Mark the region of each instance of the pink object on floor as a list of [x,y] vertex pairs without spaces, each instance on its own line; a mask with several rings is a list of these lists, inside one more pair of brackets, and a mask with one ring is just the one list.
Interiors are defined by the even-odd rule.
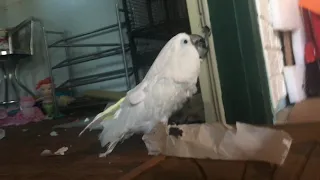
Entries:
[[37,107],[34,107],[35,101],[32,97],[24,97],[20,99],[20,111],[13,117],[9,117],[0,120],[0,126],[10,126],[14,125],[18,126],[20,125],[24,125],[30,122],[38,122],[44,119],[45,117],[41,110]]

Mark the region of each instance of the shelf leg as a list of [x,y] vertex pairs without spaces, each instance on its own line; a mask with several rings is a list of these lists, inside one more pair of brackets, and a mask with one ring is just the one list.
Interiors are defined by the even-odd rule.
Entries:
[[[41,29],[42,39],[44,44],[45,50],[45,59],[47,63],[47,68],[49,73],[49,77],[50,77],[52,81],[51,85],[54,87],[54,79],[52,73],[52,66],[49,54],[47,38],[46,31],[44,25],[42,21],[38,19],[36,19],[37,22],[40,23]],[[56,97],[55,92],[55,88],[52,88],[52,92],[54,108],[54,117],[56,117],[60,115],[59,107],[58,106]]]
[[124,67],[125,71],[126,79],[127,90],[129,90],[131,88],[128,70],[128,66],[127,63],[125,47],[124,42],[123,34],[122,29],[122,25],[120,17],[119,8],[119,0],[116,4],[116,13],[118,26],[119,32],[119,36],[121,45],[123,60]]

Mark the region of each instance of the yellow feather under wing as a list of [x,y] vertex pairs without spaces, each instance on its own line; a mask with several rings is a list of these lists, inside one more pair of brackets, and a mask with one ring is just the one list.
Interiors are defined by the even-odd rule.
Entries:
[[110,120],[114,120],[115,118],[115,113],[120,109],[121,105],[121,104],[125,99],[125,97],[124,97],[119,100],[119,101],[102,112],[97,115],[92,121],[92,122],[87,125],[80,133],[79,136],[81,136],[87,129],[91,127],[96,123],[103,121]]

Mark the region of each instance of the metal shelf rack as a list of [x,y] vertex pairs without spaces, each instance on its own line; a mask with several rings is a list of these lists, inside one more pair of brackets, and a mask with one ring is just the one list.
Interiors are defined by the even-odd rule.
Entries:
[[[126,56],[125,54],[130,50],[128,45],[123,42],[123,37],[120,38],[121,42],[119,43],[110,43],[88,44],[76,44],[71,42],[77,41],[78,42],[84,39],[88,39],[91,37],[105,34],[116,30],[120,31],[118,26],[123,27],[124,23],[120,23],[101,28],[88,32],[80,34],[70,37],[65,37],[62,39],[55,42],[48,46],[50,48],[66,48],[67,53],[68,48],[87,47],[111,47],[111,48],[97,52],[83,55],[75,57],[71,57],[67,55],[67,58],[51,68],[53,70],[64,67],[70,67],[77,64],[89,62],[103,58],[121,54],[123,58],[123,64],[124,68],[119,70],[110,71],[110,72],[96,74],[82,77],[78,78],[71,78],[63,83],[57,88],[71,88],[100,82],[125,77],[126,79],[127,90],[131,89],[130,88],[130,83],[129,78],[132,74],[132,69],[128,68]],[[65,34],[62,32],[57,32],[47,31],[47,33],[52,34]]]
[[[70,37],[67,37],[65,32],[47,31],[47,34],[57,35],[61,35],[63,38],[49,45],[48,44],[48,48],[65,48],[66,55],[66,59],[57,64],[51,68],[51,71],[64,67],[68,67],[69,71],[69,79],[64,82],[55,89],[58,90],[71,89],[80,86],[92,84],[115,79],[124,78],[126,79],[127,90],[130,90],[131,86],[130,82],[130,78],[133,74],[133,68],[129,68],[127,60],[126,53],[131,50],[129,44],[125,44],[123,36],[123,28],[126,28],[126,23],[121,22],[120,17],[118,5],[117,3],[116,5],[117,23],[115,24],[104,27]],[[92,75],[75,78],[73,78],[71,68],[74,65],[82,63],[85,63],[101,59],[101,58],[114,56],[117,55],[122,55],[123,68],[103,73],[100,73]],[[94,43],[96,44],[79,43],[81,40],[88,39],[106,34],[110,32],[114,32],[119,31],[119,36],[120,42],[116,43]],[[84,97],[78,99],[68,107],[62,107],[58,109],[61,111],[68,110],[91,106],[94,106],[108,103],[108,100],[98,100],[94,99],[90,100]],[[89,53],[84,55],[73,57],[70,56],[70,48],[76,48],[78,47],[107,47],[108,49],[93,53]]]
[[[121,70],[108,71],[110,72],[94,74],[94,75],[85,76],[77,78],[70,79],[66,81],[56,88],[71,88],[79,86],[91,84],[105,81],[110,80],[126,77],[126,74],[124,69],[119,69]],[[133,74],[132,72],[132,68],[128,68],[129,76]]]

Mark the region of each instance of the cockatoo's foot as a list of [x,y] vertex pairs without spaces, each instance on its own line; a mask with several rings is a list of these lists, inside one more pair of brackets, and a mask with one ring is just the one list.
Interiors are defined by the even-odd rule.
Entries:
[[[100,153],[99,156],[100,158],[105,157],[112,152],[116,145],[117,145],[118,141],[113,142],[109,143],[107,147],[107,151],[103,153]],[[123,139],[123,135],[122,138],[119,139]]]

